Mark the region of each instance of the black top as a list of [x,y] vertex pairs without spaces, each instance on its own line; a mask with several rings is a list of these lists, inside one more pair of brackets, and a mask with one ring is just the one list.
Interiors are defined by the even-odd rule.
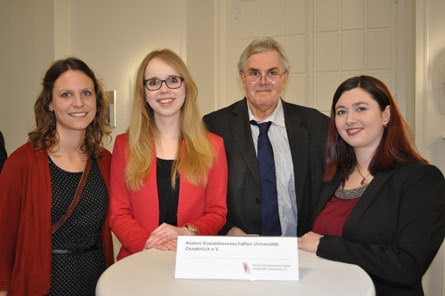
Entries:
[[157,182],[159,205],[159,225],[166,223],[172,225],[177,226],[177,211],[178,207],[179,187],[179,176],[177,176],[175,184],[175,188],[172,188],[171,179],[171,173],[173,162],[173,160],[168,160],[157,158]]
[[[316,254],[320,257],[332,260],[358,265],[369,274],[374,283],[377,296],[417,296],[424,295],[422,287],[422,277],[444,240],[445,232],[445,178],[439,169],[431,165],[416,162],[411,164],[397,166],[393,169],[377,172],[345,222],[342,232],[342,237],[326,235],[320,239]],[[341,174],[337,174],[332,180],[324,184],[320,197],[320,201],[314,212],[314,220],[329,201],[343,180]]]
[[5,147],[5,143],[3,135],[0,130],[0,172],[1,172],[3,165],[7,158],[7,153]]
[[[100,238],[100,230],[108,210],[108,192],[100,171],[97,161],[93,161],[85,186],[79,201],[71,215],[52,236],[52,244],[53,252],[51,270],[51,282],[50,295],[95,295],[95,288],[98,279],[105,269],[105,263]],[[52,190],[52,203],[51,216],[52,224],[58,221],[67,211],[73,199],[82,175],[82,172],[70,172],[62,170],[49,158]]]

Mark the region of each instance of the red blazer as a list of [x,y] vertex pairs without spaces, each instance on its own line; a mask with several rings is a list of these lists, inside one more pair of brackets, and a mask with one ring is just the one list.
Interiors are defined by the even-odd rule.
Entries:
[[[124,173],[128,158],[127,141],[126,133],[116,137],[113,153],[111,168],[111,175],[110,224],[112,230],[123,245],[117,257],[119,259],[142,250],[151,233],[159,225],[159,210],[156,174],[156,157],[154,156],[151,163],[149,175],[141,189],[135,192],[128,190],[124,180]],[[200,235],[216,235],[226,222],[227,207],[226,203],[227,181],[227,162],[222,138],[208,132],[209,139],[214,147],[216,157],[213,166],[208,173],[208,183],[204,186],[196,186],[191,184],[184,178],[184,174],[180,171],[180,179],[177,221],[179,228],[188,223],[198,229]],[[183,144],[182,149],[186,149]]]
[[[51,210],[52,196],[51,179],[47,151],[39,151],[34,148],[31,143],[27,143],[16,150],[6,161],[0,176],[0,291],[9,290],[8,295],[43,295],[49,293],[51,278],[52,239],[51,218]],[[106,266],[110,266],[113,262],[113,248],[110,229],[108,223],[104,223],[101,234]],[[103,156],[98,162],[104,181],[109,189],[109,170],[111,155],[109,151],[105,150]]]

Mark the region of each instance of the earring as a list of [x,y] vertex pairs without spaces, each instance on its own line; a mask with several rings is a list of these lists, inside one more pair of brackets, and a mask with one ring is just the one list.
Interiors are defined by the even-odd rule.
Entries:
[[97,127],[98,123],[97,125],[97,121],[95,117],[93,121],[93,126],[96,127]]

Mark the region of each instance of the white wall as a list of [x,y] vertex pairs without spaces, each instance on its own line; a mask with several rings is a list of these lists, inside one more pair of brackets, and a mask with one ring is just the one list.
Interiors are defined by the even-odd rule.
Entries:
[[[416,87],[415,110],[416,128],[415,133],[417,146],[424,157],[440,168],[445,175],[445,140],[441,137],[445,132],[445,31],[445,22],[443,18],[445,11],[445,1],[441,0],[416,0]],[[444,246],[442,246],[423,280],[426,295],[440,295],[445,296],[445,289],[444,285],[445,275],[445,261],[444,263],[445,251]]]
[[[211,100],[213,100],[214,78],[208,78],[214,75],[213,60],[213,12],[214,1],[196,0],[172,0],[168,1],[138,0],[114,1],[105,0],[0,0],[0,88],[2,92],[0,99],[0,130],[4,132],[8,154],[26,141],[28,132],[34,125],[33,105],[40,89],[41,78],[48,67],[53,60],[73,55],[85,60],[102,80],[107,90],[117,90],[117,126],[113,130],[113,137],[126,131],[129,121],[133,82],[139,62],[153,49],[170,48],[178,53],[187,63],[190,58],[189,66],[199,88],[200,97],[207,98],[200,101],[202,113],[211,111]],[[107,148],[113,148],[111,142]],[[186,41],[189,34],[190,42]],[[187,56],[188,49],[191,54]],[[187,17],[189,11],[191,16]]]
[[422,142],[422,149],[424,154],[445,173],[445,141],[442,137],[445,133],[445,23],[444,19],[445,9],[445,1],[441,0],[425,0],[427,12],[426,17],[427,21],[425,45],[426,51],[426,73],[425,90],[426,96],[424,102],[423,114],[424,114],[422,138],[418,139]]
[[0,0],[0,130],[4,133],[8,154],[27,140],[27,134],[34,125],[34,103],[40,89],[40,84],[44,69],[50,64],[54,56],[53,17],[53,5],[51,0]]
[[216,98],[216,63],[217,53],[216,40],[218,37],[216,30],[216,0],[188,0],[187,3],[187,63],[190,71],[198,87],[198,97],[199,107],[202,115],[206,114],[214,110],[214,105],[213,103]]
[[[71,37],[71,46],[69,54],[77,56],[85,60],[103,80],[107,90],[116,90],[116,110],[117,124],[113,131],[113,137],[124,132],[128,126],[132,101],[133,84],[137,68],[144,57],[152,50],[169,47],[185,58],[186,52],[186,2],[181,0],[161,1],[134,0],[122,1],[95,0],[70,0],[70,31],[65,33]],[[56,25],[67,20],[60,20]]]

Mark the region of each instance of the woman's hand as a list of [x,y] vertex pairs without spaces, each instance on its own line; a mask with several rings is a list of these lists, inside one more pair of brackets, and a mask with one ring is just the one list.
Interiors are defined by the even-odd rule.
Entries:
[[176,251],[177,245],[177,239],[178,235],[191,235],[189,231],[184,227],[176,227],[169,224],[164,223],[159,226],[152,232],[145,245],[145,249],[149,249],[154,248],[162,250],[171,250]]
[[314,253],[317,251],[321,236],[322,238],[323,236],[322,235],[312,232],[308,232],[301,237],[299,238],[298,247],[300,249]]

